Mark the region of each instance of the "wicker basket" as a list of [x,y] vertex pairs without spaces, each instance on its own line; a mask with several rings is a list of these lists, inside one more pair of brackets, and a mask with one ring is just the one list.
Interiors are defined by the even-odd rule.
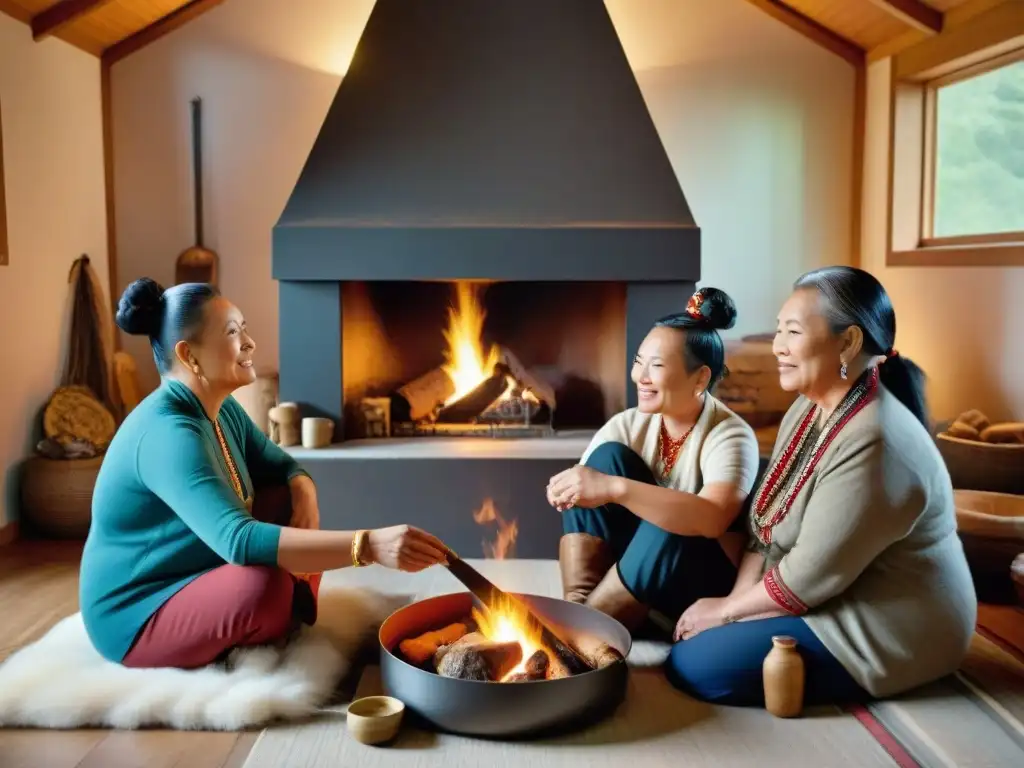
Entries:
[[22,467],[20,481],[21,517],[22,524],[30,530],[45,536],[62,539],[83,539],[87,536],[91,520],[91,505],[94,485],[104,456],[79,459],[52,459],[35,456],[26,461]]
[[987,443],[954,437],[941,432],[936,438],[938,449],[949,471],[954,488],[1024,495],[1024,445]]

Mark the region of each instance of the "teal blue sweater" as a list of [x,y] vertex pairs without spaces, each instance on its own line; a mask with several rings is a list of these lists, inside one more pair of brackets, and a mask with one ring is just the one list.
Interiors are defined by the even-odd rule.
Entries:
[[[91,526],[84,550],[80,575],[80,607],[87,632],[99,653],[109,660],[121,662],[150,616],[173,595],[198,576],[227,563],[243,565],[276,565],[281,527],[255,520],[234,491],[213,425],[192,390],[177,380],[164,379],[159,388],[144,399],[121,424],[104,458],[94,489]],[[229,396],[217,416],[249,499],[258,486],[282,485],[303,471],[294,460],[260,432],[237,401]]]

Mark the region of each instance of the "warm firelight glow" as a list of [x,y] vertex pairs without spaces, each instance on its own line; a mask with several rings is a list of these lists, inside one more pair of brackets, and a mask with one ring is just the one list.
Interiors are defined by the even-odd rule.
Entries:
[[449,325],[444,334],[448,347],[445,353],[446,363],[443,368],[454,385],[454,391],[444,404],[449,405],[463,398],[491,376],[498,361],[499,353],[497,346],[492,345],[485,355],[483,350],[482,331],[486,314],[479,299],[480,286],[461,281],[456,284],[456,306],[449,308]]
[[484,551],[485,557],[500,560],[514,557],[514,547],[518,532],[517,520],[508,522],[501,516],[491,498],[486,498],[479,510],[473,511],[473,518],[476,523],[482,525],[496,522],[497,532],[494,543],[484,542]]
[[532,654],[542,647],[540,628],[530,626],[525,609],[522,604],[509,603],[504,605],[491,606],[486,614],[474,608],[471,613],[479,628],[479,631],[488,639],[497,642],[518,642],[522,650],[522,657],[520,663],[507,673],[503,681],[514,675],[525,672],[526,663]]
[[[523,653],[519,664],[507,674],[503,680],[525,671],[525,663],[535,651],[542,647],[540,640],[540,627],[530,625],[524,606],[519,603],[510,602],[506,604],[490,606],[486,614],[474,608],[472,613],[481,633],[490,640],[498,642],[518,641]],[[494,543],[484,542],[485,557],[500,560],[514,556],[514,546],[518,531],[517,520],[507,521],[502,517],[492,499],[488,497],[477,511],[472,512],[475,523],[482,525],[497,523],[497,534]]]

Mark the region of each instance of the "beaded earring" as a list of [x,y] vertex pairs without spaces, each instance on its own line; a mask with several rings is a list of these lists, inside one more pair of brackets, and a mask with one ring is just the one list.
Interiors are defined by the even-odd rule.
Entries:
[[848,380],[848,370],[847,365],[845,361],[841,361],[840,375],[842,380]]

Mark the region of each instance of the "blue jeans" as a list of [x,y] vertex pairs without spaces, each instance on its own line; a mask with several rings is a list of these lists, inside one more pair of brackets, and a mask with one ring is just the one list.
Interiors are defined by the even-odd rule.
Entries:
[[[615,504],[607,504],[591,509],[573,507],[562,514],[564,533],[587,533],[607,541],[624,586],[638,602],[674,620],[691,604],[700,598],[726,596],[735,584],[736,568],[715,539],[673,534],[637,517],[625,507]],[[627,446],[609,441],[597,447],[587,459],[585,465],[604,473],[655,485],[653,473],[640,456]]]
[[795,638],[798,650],[805,662],[805,687],[804,702],[807,707],[828,704],[840,705],[864,702],[871,698],[817,638],[803,619],[796,617],[779,617],[731,624],[707,630],[690,639],[675,643],[666,662],[666,676],[673,685],[695,698],[715,704],[764,707],[762,664],[771,649],[773,635],[786,635]]

